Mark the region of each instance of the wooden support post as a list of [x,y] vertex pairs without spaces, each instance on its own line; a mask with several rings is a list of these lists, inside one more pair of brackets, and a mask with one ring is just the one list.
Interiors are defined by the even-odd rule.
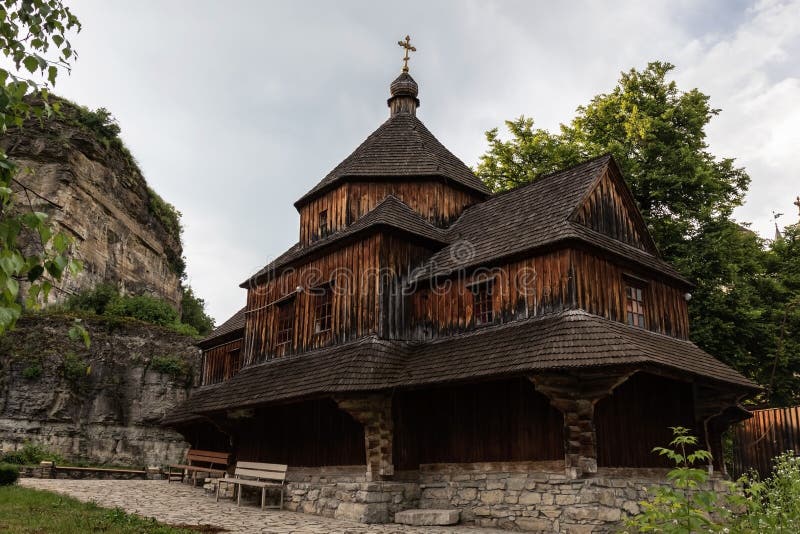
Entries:
[[393,441],[393,426],[391,396],[384,394],[370,394],[368,395],[349,395],[345,397],[336,397],[335,400],[339,408],[346,412],[363,425],[366,451],[366,476],[368,481],[392,478],[394,472],[392,451]]
[[737,391],[722,391],[716,388],[695,383],[694,392],[695,419],[702,428],[705,439],[705,448],[712,453],[713,458],[709,461],[709,467],[718,469],[724,474],[728,474],[724,463],[722,437],[727,428],[733,423],[746,418],[742,413],[747,413],[744,409],[739,408],[738,403],[745,395]]
[[599,400],[611,394],[614,389],[630,377],[634,373],[608,372],[601,373],[594,372],[533,375],[529,377],[538,391],[548,397],[552,405],[564,415],[564,428],[563,432],[565,459],[565,469],[567,476],[574,479],[584,475],[597,472],[597,442],[594,421],[594,407]]

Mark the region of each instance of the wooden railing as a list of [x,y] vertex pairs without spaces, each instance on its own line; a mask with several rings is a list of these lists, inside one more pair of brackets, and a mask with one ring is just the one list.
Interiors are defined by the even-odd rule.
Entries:
[[737,477],[751,469],[756,470],[762,478],[770,475],[772,467],[772,458],[787,451],[793,451],[800,454],[800,406],[793,407],[753,410],[753,417],[738,424],[733,427],[733,456],[732,475]]

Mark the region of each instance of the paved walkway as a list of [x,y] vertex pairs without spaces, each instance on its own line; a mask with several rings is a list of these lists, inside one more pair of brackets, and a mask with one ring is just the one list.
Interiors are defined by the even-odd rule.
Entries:
[[262,510],[255,506],[243,505],[240,509],[231,500],[222,500],[218,503],[211,497],[206,496],[202,489],[178,483],[168,484],[164,481],[120,480],[72,480],[23,478],[19,480],[22,486],[51,491],[70,496],[82,501],[92,501],[103,507],[119,507],[128,512],[155,519],[171,525],[210,525],[222,528],[231,533],[273,533],[277,534],[300,533],[322,534],[327,533],[368,534],[457,534],[496,533],[501,531],[464,527],[411,527],[399,525],[369,525],[288,511]]

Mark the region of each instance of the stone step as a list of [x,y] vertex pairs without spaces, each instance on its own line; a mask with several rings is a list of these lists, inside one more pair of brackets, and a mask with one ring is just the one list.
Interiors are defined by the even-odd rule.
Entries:
[[453,525],[458,523],[460,514],[459,510],[451,509],[413,509],[395,513],[395,523],[417,526],[432,526]]

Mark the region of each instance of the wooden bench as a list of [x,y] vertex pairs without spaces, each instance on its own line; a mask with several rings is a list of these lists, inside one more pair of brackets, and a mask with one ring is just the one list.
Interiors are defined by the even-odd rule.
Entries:
[[[173,464],[168,466],[167,481],[171,482],[173,476],[176,475],[180,477],[180,481],[183,482],[185,476],[190,473],[192,477],[193,485],[196,485],[197,477],[197,473],[206,473],[210,475],[224,476],[227,468],[230,462],[230,453],[226,452],[209,451],[190,449],[187,454],[187,464]],[[173,473],[172,469],[177,469],[178,473]]]
[[240,506],[242,486],[261,487],[261,509],[265,509],[265,491],[269,488],[277,488],[280,492],[280,505],[271,508],[282,509],[287,465],[251,462],[237,462],[233,478],[229,476],[215,480],[217,487],[215,500],[219,500],[220,485],[234,485],[234,492],[237,496],[237,506]]

